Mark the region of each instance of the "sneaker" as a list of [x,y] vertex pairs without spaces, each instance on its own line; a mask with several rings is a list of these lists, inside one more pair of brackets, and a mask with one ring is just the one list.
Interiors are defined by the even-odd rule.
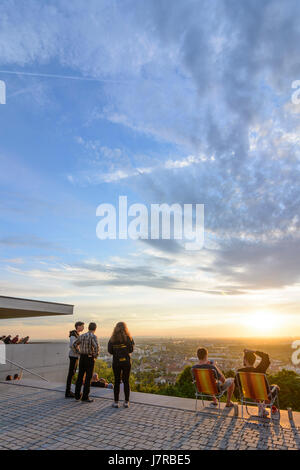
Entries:
[[75,398],[75,394],[74,393],[70,391],[71,392],[65,393],[65,398]]
[[123,405],[125,408],[129,408],[129,402],[124,402]]
[[82,402],[89,403],[91,403],[95,400],[88,398],[86,399],[81,399]]
[[119,408],[119,403],[118,402],[114,402],[112,405],[113,408]]

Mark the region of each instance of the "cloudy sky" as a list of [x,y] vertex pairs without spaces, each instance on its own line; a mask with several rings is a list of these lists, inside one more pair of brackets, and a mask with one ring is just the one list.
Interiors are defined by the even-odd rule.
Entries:
[[[208,0],[153,0],[25,1],[2,0],[0,6],[0,79],[6,84],[6,103],[0,107],[0,294],[75,304],[75,319],[96,320],[101,326],[101,335],[108,335],[116,320],[126,320],[135,335],[211,336],[300,335],[299,304],[300,259],[299,180],[300,105],[293,98],[293,82],[300,79],[299,43],[300,37],[299,0]],[[99,240],[96,236],[96,207],[102,203],[118,204],[119,195],[127,195],[129,203],[205,204],[205,240],[203,250],[187,251],[181,240]],[[63,338],[74,320],[52,319],[4,322],[11,332],[38,338]]]

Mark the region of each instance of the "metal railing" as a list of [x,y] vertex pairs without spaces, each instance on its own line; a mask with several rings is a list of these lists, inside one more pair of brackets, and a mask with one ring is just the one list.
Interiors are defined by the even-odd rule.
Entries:
[[6,359],[6,362],[8,362],[13,365],[21,369],[22,370],[24,370],[30,374],[34,375],[47,382],[50,382],[45,378],[43,377],[38,374],[27,369],[21,365],[17,363],[14,363],[13,361]]

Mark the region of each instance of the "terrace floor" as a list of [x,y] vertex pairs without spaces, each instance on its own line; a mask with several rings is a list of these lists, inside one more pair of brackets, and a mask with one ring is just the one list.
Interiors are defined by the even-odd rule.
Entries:
[[132,393],[130,409],[112,409],[112,390],[92,389],[91,396],[95,396],[94,403],[88,404],[65,398],[62,384],[49,384],[25,380],[22,382],[0,382],[0,449],[84,449],[135,450],[147,449],[154,450],[227,449],[300,449],[300,413],[293,413],[294,421],[290,421],[286,413],[282,414],[281,425],[270,425],[268,420],[244,419],[235,417],[233,410],[222,409],[221,416],[207,407],[197,414],[193,411],[195,400],[138,393]]

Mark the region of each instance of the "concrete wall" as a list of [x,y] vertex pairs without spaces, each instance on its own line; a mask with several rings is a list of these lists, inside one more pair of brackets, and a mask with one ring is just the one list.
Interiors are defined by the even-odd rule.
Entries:
[[[50,381],[57,382],[65,382],[69,363],[68,355],[69,347],[68,343],[58,343],[44,343],[20,344],[16,344],[6,345],[6,359],[10,360],[21,365],[29,370],[37,373]],[[0,364],[0,380],[4,380],[7,375],[13,375],[20,372],[21,369],[7,362],[4,364]],[[38,378],[23,370],[23,377],[37,380]]]

